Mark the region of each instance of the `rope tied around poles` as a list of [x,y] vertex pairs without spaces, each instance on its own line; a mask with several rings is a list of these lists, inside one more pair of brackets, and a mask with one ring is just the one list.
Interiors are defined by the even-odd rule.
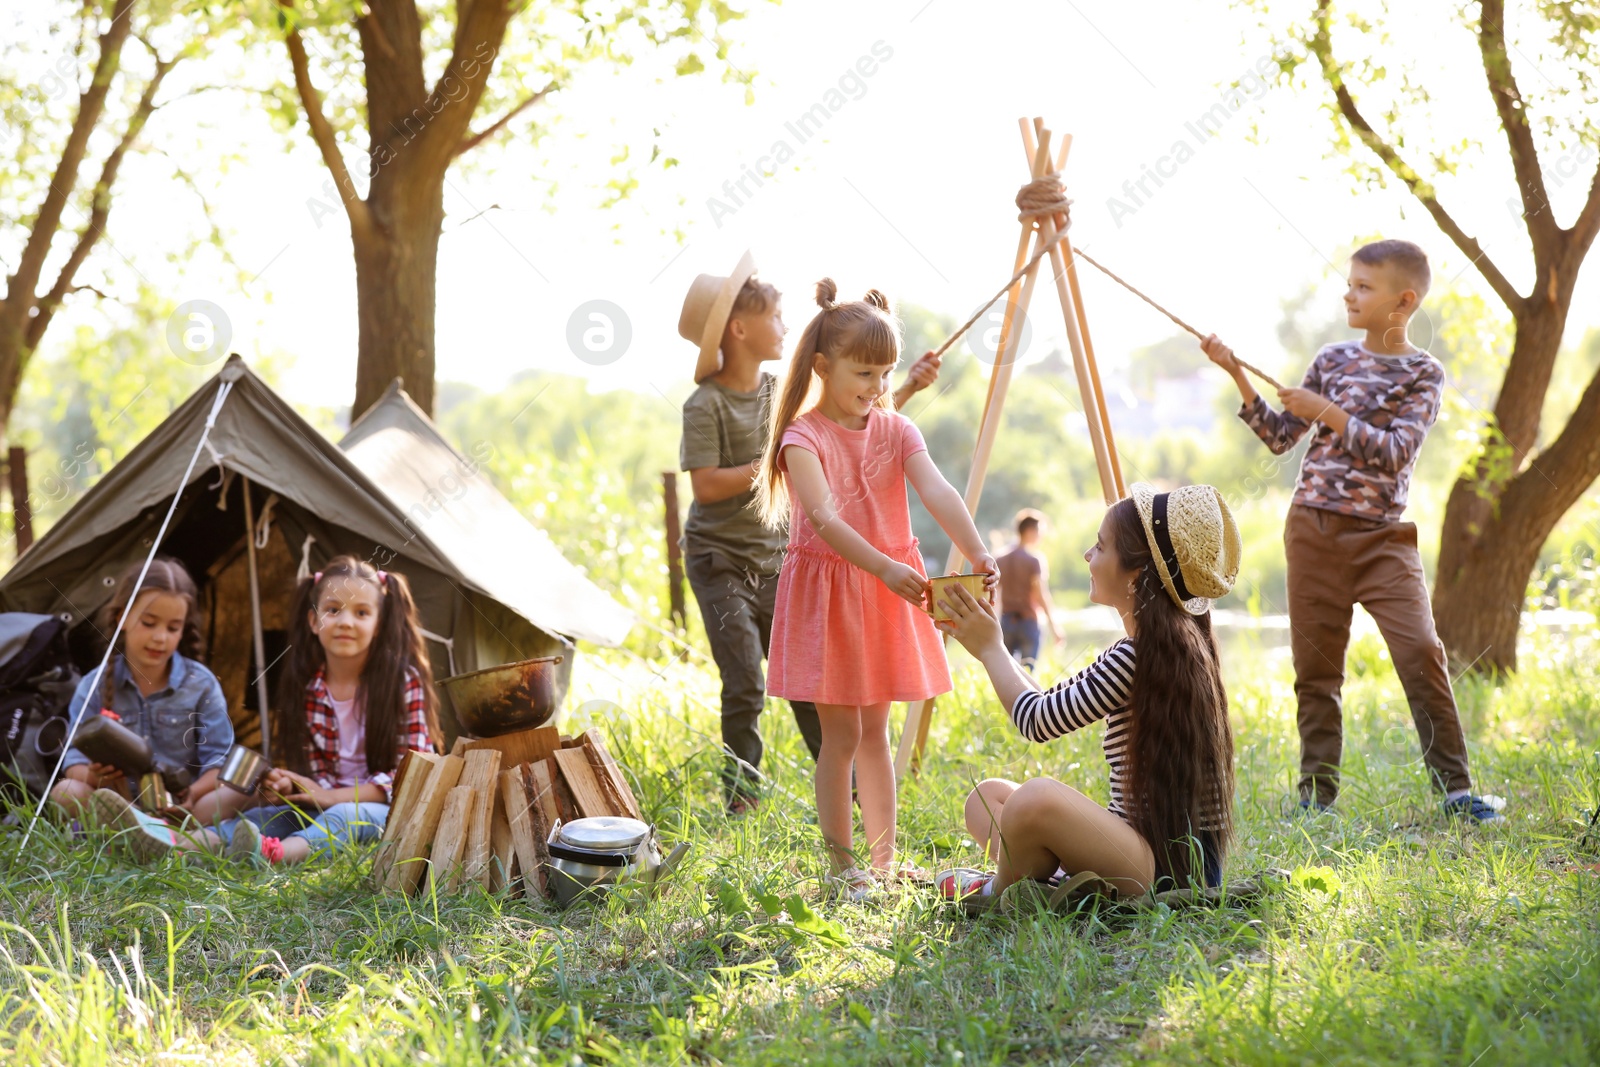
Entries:
[[1021,187],[1015,197],[1015,203],[1019,210],[1018,221],[1025,221],[1032,219],[1061,216],[1057,223],[1060,230],[1064,232],[1070,227],[1070,206],[1072,202],[1066,195],[1065,185],[1058,172],[1050,172],[1030,181]]
[[[1019,222],[1035,222],[1047,218],[1054,220],[1058,232],[1050,240],[1044,241],[1025,264],[985,303],[969,319],[956,329],[933,354],[940,357],[954,344],[1020,280],[1033,271],[1038,261],[1067,238],[1071,223],[1070,210],[1071,202],[1059,172],[1051,171],[1032,180],[1020,187],[1015,197]],[[1075,259],[1082,259],[1157,310],[1182,329],[1203,341],[1206,336],[1080,249],[1073,248],[1068,263],[1069,270]],[[1235,356],[1236,363],[1275,389],[1281,390],[1285,387],[1265,371]]]

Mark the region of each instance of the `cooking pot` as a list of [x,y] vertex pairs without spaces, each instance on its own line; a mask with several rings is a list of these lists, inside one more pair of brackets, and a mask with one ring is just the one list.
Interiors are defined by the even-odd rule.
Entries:
[[557,821],[546,844],[551,858],[546,870],[547,878],[561,907],[565,907],[587,894],[598,895],[626,879],[654,883],[671,871],[688,846],[681,843],[664,862],[652,825],[630,818],[604,816],[577,819],[565,824]]
[[544,725],[554,716],[558,701],[557,668],[563,661],[563,656],[546,656],[503,665],[441,679],[437,684],[450,698],[460,725],[472,737],[489,738]]

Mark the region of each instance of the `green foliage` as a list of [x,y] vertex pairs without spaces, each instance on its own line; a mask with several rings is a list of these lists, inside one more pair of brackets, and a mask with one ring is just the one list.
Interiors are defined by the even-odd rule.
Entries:
[[[541,373],[522,375],[506,389],[489,395],[459,385],[441,388],[436,421],[464,455],[485,456],[485,472],[514,505],[550,536],[571,562],[655,627],[671,629],[661,472],[675,470],[682,416],[665,398],[623,390],[602,394],[590,393],[584,379]],[[631,640],[642,651],[659,645],[649,628],[636,630]],[[697,631],[700,623],[685,582],[691,627]],[[686,476],[680,483],[680,500],[686,509],[690,492]]]
[[[751,87],[755,68],[746,60],[730,62],[733,43],[726,31],[746,13],[742,7],[702,0],[644,0],[600,5],[588,0],[559,0],[539,5],[511,5],[513,14],[505,40],[493,56],[493,70],[478,107],[476,128],[486,127],[535,92],[549,88],[552,95],[497,132],[493,140],[539,142],[559,119],[560,93],[571,87],[581,71],[599,67],[625,68],[646,52],[660,55],[678,77],[716,71],[724,81]],[[351,0],[285,9],[275,0],[249,0],[242,5],[254,27],[249,43],[274,58],[281,76],[263,91],[267,110],[281,132],[292,137],[303,113],[281,39],[291,25],[315,45],[312,53],[326,116],[342,138],[351,139],[368,126],[368,105],[357,22],[367,5]],[[447,72],[460,5],[435,0],[419,4],[424,77],[431,87]],[[636,187],[639,164],[630,164],[606,182],[607,204],[622,200]],[[647,161],[668,168],[678,162],[669,154],[663,157],[659,130]],[[632,148],[624,145],[615,166],[624,164]]]

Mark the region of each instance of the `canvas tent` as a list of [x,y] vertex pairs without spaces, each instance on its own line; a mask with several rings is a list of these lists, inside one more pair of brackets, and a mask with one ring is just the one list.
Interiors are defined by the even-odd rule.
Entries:
[[[284,647],[290,593],[297,573],[346,551],[408,576],[416,596],[437,678],[538,655],[563,654],[562,689],[570,672],[574,639],[615,646],[633,626],[633,614],[588,580],[467,461],[444,441],[427,417],[396,387],[353,427],[341,451],[303,420],[235,355],[222,370],[136,446],[0,578],[0,610],[58,614],[68,621],[76,659],[91,666],[98,650],[94,617],[114,593],[117,576],[146,556],[223,380],[233,383],[160,550],[184,561],[200,585],[209,663],[223,684],[241,742],[259,741],[243,496],[247,482],[251,496],[269,684]],[[457,732],[448,700],[440,701],[447,736]]]

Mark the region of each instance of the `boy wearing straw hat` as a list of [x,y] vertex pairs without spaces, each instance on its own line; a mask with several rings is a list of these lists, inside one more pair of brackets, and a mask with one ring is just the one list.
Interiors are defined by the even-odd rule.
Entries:
[[1431,281],[1424,250],[1408,241],[1386,240],[1365,245],[1352,255],[1345,302],[1349,327],[1365,330],[1365,338],[1323,346],[1299,387],[1279,391],[1285,411],[1276,413],[1259,397],[1230,350],[1213,335],[1201,342],[1208,357],[1232,375],[1244,399],[1239,414],[1275,455],[1288,451],[1305,433],[1311,433],[1285,527],[1289,611],[1302,755],[1299,789],[1301,809],[1327,810],[1337,797],[1342,746],[1341,690],[1353,608],[1359,602],[1377,622],[1408,700],[1432,783],[1445,794],[1444,809],[1483,824],[1503,819],[1491,803],[1471,792],[1467,751],[1442,644],[1437,637],[1414,524],[1401,521],[1416,456],[1439,411],[1444,369],[1436,358],[1410,344],[1406,329]]
[[[747,251],[729,276],[699,275],[691,284],[681,311],[678,334],[698,347],[695,377],[697,387],[684,404],[680,467],[691,475],[692,498],[682,540],[686,569],[721,677],[722,738],[727,757],[722,775],[729,810],[737,814],[754,807],[763,747],[758,725],[766,694],[762,661],[767,652],[779,572],[788,534],[767,529],[750,506],[776,378],[761,370],[761,363],[781,359],[785,332],[778,289],[756,278],[753,256]],[[929,352],[918,360],[895,395],[896,408],[937,379],[940,361]],[[814,703],[792,702],[796,723],[814,759],[820,751],[821,729]]]

